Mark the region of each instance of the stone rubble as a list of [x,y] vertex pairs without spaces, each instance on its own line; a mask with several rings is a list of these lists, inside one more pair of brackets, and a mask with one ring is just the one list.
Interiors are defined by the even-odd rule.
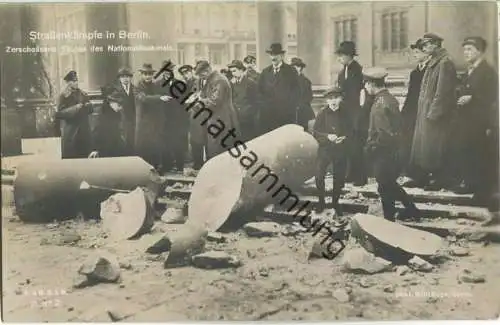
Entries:
[[194,267],[205,269],[235,268],[243,265],[239,259],[224,252],[218,251],[210,251],[200,254],[196,255],[192,257],[192,263]]
[[413,258],[408,261],[409,267],[416,271],[425,272],[431,272],[434,268],[434,266],[428,262],[417,256],[414,256]]
[[376,256],[368,252],[362,248],[355,248],[345,252],[343,256],[343,265],[345,270],[352,273],[356,273],[373,274],[388,271],[393,267],[391,262]]
[[281,230],[281,226],[277,223],[273,222],[252,222],[244,225],[243,228],[244,232],[250,237],[258,237],[256,238],[265,237],[271,237],[275,236],[279,234]]

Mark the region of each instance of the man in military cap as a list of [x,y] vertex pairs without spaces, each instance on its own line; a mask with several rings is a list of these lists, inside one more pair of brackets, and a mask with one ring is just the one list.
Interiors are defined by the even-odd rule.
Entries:
[[132,83],[132,72],[127,68],[121,68],[118,72],[117,80],[110,85],[102,89],[104,101],[99,124],[97,150],[100,157],[130,156],[134,154],[135,127],[136,117],[134,91],[134,87]]
[[257,86],[256,82],[246,74],[246,68],[240,60],[234,60],[227,66],[233,76],[232,85],[232,92],[233,104],[238,114],[238,118],[240,127],[241,139],[243,141],[248,141],[256,136],[256,132],[257,122],[256,118],[257,114],[256,108]]
[[325,177],[328,166],[333,163],[333,183],[332,202],[337,214],[342,216],[342,212],[338,203],[342,190],[345,184],[346,178],[349,143],[352,139],[353,133],[353,128],[350,115],[343,101],[343,93],[341,88],[336,87],[325,93],[326,104],[316,117],[313,128],[313,134],[319,144],[315,179],[318,192],[319,204],[316,212],[322,212],[325,207]]
[[454,127],[458,132],[452,140],[456,141],[455,147],[458,151],[453,160],[459,164],[458,175],[464,183],[454,190],[460,194],[473,193],[478,201],[484,201],[497,184],[499,167],[498,166],[498,137],[494,135],[498,133],[498,77],[496,71],[483,57],[488,43],[481,37],[475,36],[467,38],[462,42],[464,57],[468,65],[468,70],[461,80],[459,88],[457,120]]
[[443,38],[428,32],[422,39],[422,46],[423,52],[430,56],[423,78],[419,95],[417,115],[410,159],[410,163],[414,169],[414,173],[417,186],[436,191],[449,185],[449,174],[446,170],[449,153],[449,139],[450,123],[456,108],[456,94],[457,78],[455,66],[446,50],[442,46]]
[[260,75],[256,68],[256,59],[253,55],[248,55],[243,59],[243,63],[246,69],[246,74],[252,79],[256,82],[257,82]]
[[[186,111],[190,111],[189,126],[189,142],[193,164],[193,168],[196,172],[202,167],[204,160],[204,155],[206,143],[206,128],[194,119],[195,110],[194,112],[186,108],[191,104],[187,102],[184,105]],[[191,96],[195,97],[199,90],[201,89],[200,80],[194,76],[192,65],[183,65],[177,70],[182,76],[187,87],[185,94],[192,94]]]
[[406,209],[399,216],[400,220],[411,217],[416,218],[419,216],[419,211],[416,207],[411,198],[397,182],[401,168],[398,153],[400,149],[402,121],[401,114],[399,110],[399,104],[395,97],[385,88],[385,79],[388,73],[384,68],[373,67],[364,71],[365,87],[368,93],[375,96],[371,110],[368,137],[365,149],[367,156],[373,164],[374,173],[378,186],[378,190],[381,200],[384,216],[387,220],[395,221],[396,214],[395,201],[401,201]]
[[89,100],[88,95],[78,87],[78,79],[76,71],[71,70],[63,78],[66,83],[66,87],[59,97],[55,117],[61,130],[61,153],[63,159],[74,158],[87,158],[91,152],[91,148],[92,142],[89,121],[89,116],[92,112],[92,105]]
[[365,166],[365,161],[363,155],[363,147],[365,143],[367,134],[369,112],[362,112],[360,104],[360,95],[363,88],[363,83],[362,66],[356,61],[357,52],[355,43],[351,41],[343,41],[336,51],[338,61],[343,65],[343,69],[339,72],[337,80],[338,86],[344,91],[344,102],[351,115],[351,119],[355,132],[351,148],[351,155],[349,161],[349,165],[348,180],[352,182],[357,186],[362,186],[366,184],[367,180],[367,174]]
[[141,73],[141,80],[135,89],[136,117],[136,132],[135,141],[137,154],[162,173],[162,156],[164,151],[165,133],[165,120],[164,103],[173,99],[166,95],[162,86],[154,82],[154,76],[156,71],[150,63],[145,63],[139,70]]
[[296,69],[299,77],[299,99],[297,111],[296,122],[300,125],[304,127],[304,131],[308,129],[308,122],[315,118],[311,105],[313,99],[312,84],[310,80],[304,75],[304,71],[306,64],[299,58],[291,58],[291,66]]

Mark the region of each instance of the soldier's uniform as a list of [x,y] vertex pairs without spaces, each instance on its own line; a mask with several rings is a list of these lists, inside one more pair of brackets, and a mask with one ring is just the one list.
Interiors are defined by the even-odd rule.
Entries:
[[[378,91],[375,95],[374,101],[371,109],[368,136],[365,152],[373,164],[374,175],[378,184],[378,191],[380,196],[385,218],[394,222],[396,212],[395,205],[395,201],[401,201],[406,209],[399,217],[418,217],[419,212],[411,198],[397,182],[401,169],[401,164],[398,155],[400,149],[402,125],[402,118],[399,108],[399,104],[395,97],[385,88]],[[366,81],[383,81],[387,75],[386,70],[381,68],[372,68],[367,70],[363,73]]]
[[[63,159],[70,158],[87,158],[91,151],[91,146],[92,142],[89,121],[89,116],[92,111],[92,105],[89,100],[88,96],[85,92],[78,88],[72,88],[68,86],[62,93],[59,98],[55,117],[61,132],[61,153]],[[64,77],[64,81],[69,82],[78,81],[77,74],[75,71],[71,71]]]
[[[338,215],[342,214],[338,202],[346,180],[347,164],[349,153],[349,146],[353,133],[353,129],[348,110],[341,101],[339,106],[336,110],[332,109],[327,105],[319,112],[315,120],[313,128],[313,134],[319,143],[315,178],[320,204],[318,210],[323,210],[325,206],[325,177],[328,166],[333,163],[333,182],[332,203]],[[342,96],[342,90],[336,87],[326,93],[325,98]],[[342,142],[337,143],[328,139],[328,134],[334,134],[339,137],[346,137]]]

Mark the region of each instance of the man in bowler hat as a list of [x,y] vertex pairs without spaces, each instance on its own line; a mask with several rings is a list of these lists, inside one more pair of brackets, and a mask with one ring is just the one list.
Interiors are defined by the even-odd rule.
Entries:
[[285,51],[280,43],[274,43],[266,51],[270,56],[272,63],[262,71],[258,81],[258,89],[260,102],[259,104],[260,114],[259,118],[260,122],[259,128],[261,129],[260,134],[266,133],[287,124],[295,124],[296,110],[298,106],[299,92],[299,80],[298,75],[294,68],[284,62],[284,57]]
[[326,194],[325,185],[325,178],[328,166],[333,163],[333,183],[332,202],[337,214],[342,216],[342,212],[338,203],[342,190],[345,184],[346,179],[348,152],[349,147],[348,144],[352,137],[353,133],[353,128],[350,119],[350,115],[343,101],[343,95],[342,91],[338,86],[325,93],[326,104],[316,117],[313,128],[313,134],[319,143],[315,179],[318,192],[319,202],[317,212],[321,212],[326,208],[325,199]]
[[291,66],[295,68],[298,74],[299,78],[299,101],[296,116],[296,123],[304,127],[304,131],[308,129],[308,122],[315,118],[311,105],[313,99],[312,84],[310,80],[304,75],[304,71],[306,64],[299,58],[295,57],[291,59]]
[[398,102],[394,96],[385,88],[385,78],[388,72],[383,68],[374,68],[364,70],[365,87],[368,93],[375,96],[374,100],[370,113],[368,137],[365,149],[367,157],[373,165],[374,175],[378,184],[378,189],[385,219],[395,221],[396,215],[395,201],[401,201],[406,209],[399,214],[399,219],[418,218],[420,213],[413,202],[411,198],[397,182],[400,173],[401,167],[398,155],[400,148],[402,125],[402,120]]
[[91,148],[92,142],[89,121],[89,116],[92,112],[92,105],[89,100],[88,95],[78,87],[78,79],[76,71],[71,70],[63,78],[66,83],[66,87],[59,97],[55,118],[61,130],[61,153],[63,159],[74,158],[87,158],[91,152]]
[[349,167],[348,180],[352,182],[357,186],[362,186],[366,184],[367,180],[367,176],[365,164],[365,160],[363,154],[363,147],[366,141],[368,126],[368,121],[369,111],[361,111],[360,100],[360,94],[363,87],[363,81],[362,66],[354,59],[357,54],[355,43],[351,41],[345,41],[341,43],[336,51],[338,61],[343,65],[343,69],[339,72],[337,80],[339,87],[344,91],[344,102],[351,115],[351,120],[353,124],[355,134],[351,142],[351,152],[349,162]]

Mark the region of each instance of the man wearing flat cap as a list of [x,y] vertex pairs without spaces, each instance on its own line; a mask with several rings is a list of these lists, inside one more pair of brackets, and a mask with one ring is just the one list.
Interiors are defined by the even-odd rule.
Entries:
[[422,48],[425,53],[430,56],[424,75],[419,95],[417,115],[410,159],[410,163],[414,169],[415,181],[419,187],[423,187],[427,190],[439,190],[449,185],[449,174],[447,170],[450,124],[456,109],[456,96],[457,76],[455,66],[447,51],[441,47],[443,39],[435,34],[429,33],[422,38]]
[[139,70],[141,74],[141,79],[135,88],[136,120],[136,126],[135,139],[136,153],[160,172],[162,171],[162,160],[164,151],[165,131],[165,122],[164,103],[172,99],[165,95],[161,85],[154,82],[154,78],[156,71],[150,63],[145,63]]
[[[422,81],[427,63],[430,56],[423,52],[423,46],[422,39],[418,39],[415,43],[410,45],[411,55],[416,66],[411,72],[409,78],[407,94],[401,111],[403,120],[403,137],[401,161],[403,165],[403,170],[406,175],[411,178],[412,176],[412,169],[409,163],[410,156],[414,133],[418,107],[418,102]],[[414,187],[416,185],[414,180],[410,180],[403,185],[406,187]]]
[[227,66],[233,77],[232,84],[232,92],[233,104],[237,112],[239,122],[242,141],[248,141],[254,138],[256,135],[257,120],[256,119],[257,113],[256,109],[257,83],[246,74],[246,68],[240,60],[234,60]]
[[299,91],[299,81],[298,76],[294,68],[284,62],[284,57],[285,51],[280,43],[274,43],[266,51],[270,56],[272,63],[262,71],[258,81],[259,103],[260,114],[259,119],[260,134],[266,133],[287,124],[296,124],[296,112],[298,105]]
[[385,88],[385,79],[388,73],[384,68],[375,67],[364,70],[365,87],[368,93],[375,96],[374,100],[370,113],[368,137],[365,149],[367,157],[373,165],[374,175],[378,184],[378,190],[383,208],[384,218],[391,221],[395,221],[396,217],[395,201],[400,201],[406,209],[398,215],[398,219],[419,218],[420,212],[416,207],[411,198],[397,182],[401,169],[401,163],[398,157],[398,152],[400,151],[402,127],[402,119],[397,99]]
[[63,79],[66,83],[66,87],[58,98],[57,111],[55,115],[56,121],[59,125],[61,132],[61,153],[63,159],[76,158],[87,158],[91,152],[91,148],[92,142],[89,121],[89,116],[92,112],[92,105],[89,100],[88,95],[78,87],[78,79],[76,71],[69,71]]
[[453,160],[458,164],[457,173],[462,184],[454,189],[458,194],[473,193],[478,202],[484,202],[495,186],[499,177],[498,156],[498,137],[493,135],[498,133],[498,77],[496,71],[484,58],[484,53],[487,47],[486,41],[481,37],[474,36],[465,38],[462,44],[464,57],[468,67],[467,72],[460,81],[458,97],[458,110],[454,127],[457,131],[453,140],[456,141],[454,147],[457,151]]
[[127,68],[122,68],[118,71],[117,80],[106,87],[101,88],[104,99],[98,130],[97,141],[94,148],[100,157],[108,157],[127,156],[134,155],[135,127],[136,117],[134,91],[134,87],[132,83],[132,72]]
[[290,65],[295,68],[298,74],[299,78],[299,99],[297,111],[296,122],[300,125],[307,131],[308,127],[308,122],[315,118],[314,113],[312,109],[311,104],[313,98],[312,85],[311,81],[304,75],[304,71],[306,64],[299,58],[296,57],[291,59]]
[[[195,119],[198,123],[202,123],[206,130],[207,137],[206,156],[207,160],[230,149],[239,135],[240,129],[236,111],[233,105],[232,99],[231,86],[227,78],[218,71],[213,69],[207,60],[198,61],[194,71],[202,81],[202,87],[196,101],[200,104],[198,108],[205,112],[209,112],[208,117],[206,113],[201,114]],[[233,134],[233,140],[229,140],[227,144],[222,141],[225,136],[220,133],[226,134],[232,130]]]
[[349,147],[348,143],[351,141],[354,130],[350,119],[350,115],[343,101],[343,90],[337,86],[325,93],[326,104],[318,114],[314,122],[313,129],[313,135],[319,143],[315,177],[319,200],[319,204],[317,208],[318,213],[322,212],[325,208],[325,178],[328,166],[333,163],[333,183],[332,204],[338,216],[343,215],[338,202],[345,184],[349,151]]
[[260,75],[261,74],[257,71],[256,64],[256,59],[253,55],[248,55],[244,58],[243,63],[246,69],[246,74],[252,79],[256,82],[257,82]]
[[355,132],[353,140],[351,143],[351,156],[349,160],[349,164],[348,181],[352,182],[357,186],[362,186],[366,184],[367,180],[367,174],[365,166],[365,162],[363,156],[363,147],[366,140],[367,132],[369,111],[362,112],[360,104],[360,95],[363,88],[363,83],[362,66],[356,61],[357,52],[355,43],[351,41],[342,41],[336,51],[338,61],[343,65],[343,69],[338,74],[337,82],[344,92],[344,102],[351,115],[351,119]]

